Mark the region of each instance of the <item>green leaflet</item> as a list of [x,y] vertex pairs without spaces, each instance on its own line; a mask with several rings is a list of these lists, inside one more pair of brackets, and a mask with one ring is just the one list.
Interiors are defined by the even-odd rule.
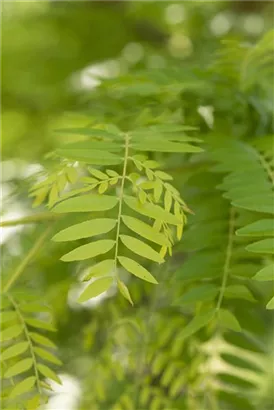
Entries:
[[270,194],[262,196],[256,195],[253,196],[240,199],[233,200],[232,205],[249,210],[254,211],[265,213],[269,213],[274,214],[274,208],[273,204],[274,202],[274,198],[273,194]]
[[151,241],[160,245],[165,245],[169,247],[170,243],[166,237],[161,233],[157,232],[154,228],[140,220],[137,219],[133,217],[127,216],[122,216],[122,219],[126,226],[133,231],[145,238]]
[[274,220],[272,219],[262,219],[246,226],[236,231],[236,235],[241,236],[274,236]]
[[111,274],[114,268],[114,260],[110,259],[108,259],[100,262],[93,266],[92,267],[88,274],[83,278],[83,281],[87,281],[94,277],[102,276],[106,274]]
[[68,129],[59,129],[55,130],[55,132],[62,133],[72,134],[89,136],[101,138],[118,139],[116,138],[123,139],[125,138],[117,133],[111,133],[105,130],[93,128],[70,128]]
[[45,312],[51,312],[51,308],[45,305],[38,303],[24,303],[20,304],[20,309],[24,312],[38,313]]
[[162,171],[156,171],[155,174],[156,176],[164,181],[167,180],[173,180],[173,177],[170,175]]
[[28,359],[24,359],[18,362],[9,368],[7,370],[4,374],[4,377],[7,378],[13,377],[27,371],[28,370],[32,367],[33,363],[33,362],[31,358],[26,358]]
[[174,225],[180,225],[181,221],[178,219],[176,217],[159,206],[150,203],[140,204],[136,198],[128,196],[125,196],[124,199],[125,203],[132,209],[138,213],[147,216],[156,220],[160,220],[167,223]]
[[204,150],[199,147],[194,146],[186,143],[166,142],[165,140],[161,140],[149,141],[147,140],[143,142],[133,143],[132,142],[131,146],[134,150],[141,151],[165,152],[184,153],[194,153],[203,152]]
[[38,319],[30,318],[25,318],[26,323],[31,326],[36,328],[43,329],[50,331],[54,331],[53,332],[57,330],[51,323],[43,321]]
[[56,149],[56,153],[62,157],[81,162],[94,165],[116,165],[120,164],[124,159],[115,154],[105,151],[96,150],[74,149],[74,150],[62,148],[63,149]]
[[251,244],[246,247],[246,251],[247,250],[251,252],[260,253],[274,254],[274,238],[269,238],[271,239],[265,239]]
[[70,252],[66,254],[61,257],[61,260],[67,262],[81,260],[89,259],[99,255],[102,254],[106,253],[112,249],[115,244],[115,240],[99,240],[95,242],[94,242],[84,245],[78,247]]
[[45,346],[52,348],[56,348],[56,346],[51,340],[44,336],[34,332],[29,332],[29,334],[31,338],[34,342],[42,345]]
[[155,250],[145,243],[133,237],[126,235],[120,235],[120,238],[125,246],[130,250],[138,255],[151,260],[155,262],[161,263],[165,262],[164,261],[161,257],[158,252],[155,251]]
[[10,322],[16,320],[17,322],[18,318],[17,313],[14,311],[5,311],[1,312],[1,324],[6,322]]
[[214,310],[212,310],[204,314],[195,316],[186,326],[183,330],[179,335],[180,339],[185,339],[192,335],[205,326],[211,321],[214,315]]
[[208,301],[212,300],[217,296],[218,292],[218,287],[214,285],[208,284],[204,284],[206,285],[201,285],[189,290],[173,304],[178,305],[195,304],[195,303]]
[[266,309],[271,310],[273,310],[274,308],[274,296],[268,303],[266,306]]
[[34,385],[36,380],[34,376],[30,376],[32,377],[29,377],[17,384],[13,389],[9,397],[12,399],[29,391],[33,388]]
[[34,347],[34,349],[35,353],[43,359],[54,364],[61,365],[62,363],[58,358],[48,351],[42,348],[38,347]]
[[113,278],[109,277],[105,277],[107,278],[101,278],[96,280],[87,286],[85,290],[83,292],[78,299],[78,303],[82,303],[101,294],[109,289],[113,282]]
[[60,147],[61,150],[67,150],[65,151],[72,150],[70,151],[79,150],[91,150],[91,151],[95,150],[111,152],[119,152],[123,150],[124,148],[122,144],[120,143],[124,142],[119,140],[120,144],[111,141],[101,141],[89,140],[85,140],[64,145],[64,146]]
[[231,285],[226,288],[224,295],[224,297],[229,299],[233,298],[238,299],[244,299],[249,301],[254,302],[256,301],[251,293],[247,287],[243,285]]
[[158,284],[158,283],[154,277],[143,267],[138,263],[130,258],[119,256],[118,259],[122,266],[129,272],[143,280],[147,281],[151,283]]
[[262,269],[258,272],[256,274],[253,278],[254,280],[261,281],[270,281],[274,280],[274,264],[270,264]]
[[103,219],[96,219],[76,224],[57,233],[51,240],[58,242],[65,241],[71,241],[79,239],[84,238],[90,237],[106,233],[110,231],[114,228],[118,221],[113,219],[101,218]]
[[239,332],[242,330],[240,325],[238,321],[234,315],[229,311],[225,309],[221,309],[218,311],[219,319],[219,324],[222,326],[235,331]]
[[9,327],[3,330],[2,329],[1,336],[1,340],[2,342],[10,340],[19,336],[23,331],[23,329],[21,325],[16,325]]
[[118,198],[113,196],[92,194],[88,194],[88,195],[70,198],[61,202],[54,207],[52,211],[58,213],[81,212],[104,211],[114,208],[118,202]]
[[61,385],[62,383],[60,379],[56,374],[56,373],[51,370],[51,369],[46,366],[42,364],[38,364],[38,366],[37,367],[40,373],[47,378],[51,379],[52,380]]
[[124,297],[126,299],[130,302],[133,307],[134,303],[133,302],[131,296],[127,287],[121,280],[118,280],[118,288],[120,292]]
[[89,172],[96,178],[100,180],[104,180],[109,178],[108,175],[97,169],[93,168],[89,168]]
[[23,353],[28,349],[29,345],[29,343],[27,342],[20,342],[5,349],[2,353],[2,360],[6,360],[19,355]]

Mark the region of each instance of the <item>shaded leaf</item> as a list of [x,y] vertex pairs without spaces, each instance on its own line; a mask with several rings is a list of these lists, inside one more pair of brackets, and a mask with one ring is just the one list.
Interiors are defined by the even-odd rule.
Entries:
[[204,314],[200,314],[194,317],[185,327],[180,333],[178,337],[181,339],[185,339],[192,335],[205,326],[211,321],[214,315],[214,311],[213,310]]
[[255,222],[244,227],[236,231],[236,234],[240,236],[274,236],[274,220],[272,219],[264,219]]
[[238,321],[234,315],[229,311],[225,309],[220,309],[218,313],[219,315],[219,321],[220,325],[228,328],[232,330],[240,332],[242,330],[240,325]]
[[226,288],[224,295],[225,298],[229,298],[243,299],[254,302],[255,300],[248,288],[243,285],[231,285]]
[[43,321],[38,319],[30,318],[25,318],[25,322],[29,325],[36,328],[43,329],[50,331],[55,331],[57,330],[51,323]]
[[254,280],[261,281],[273,281],[274,279],[274,264],[270,264],[262,269],[258,272],[256,274],[253,278]]
[[191,289],[185,292],[183,296],[178,299],[175,303],[177,305],[193,304],[194,303],[203,302],[212,300],[217,296],[218,292],[218,287],[214,285],[208,284],[204,284],[206,285],[201,285]]
[[274,238],[269,238],[271,239],[265,239],[251,244],[246,247],[246,250],[257,253],[267,253],[274,254]]

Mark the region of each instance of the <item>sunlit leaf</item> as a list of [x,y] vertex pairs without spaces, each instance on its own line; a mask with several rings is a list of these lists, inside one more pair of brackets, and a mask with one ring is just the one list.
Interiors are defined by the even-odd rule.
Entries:
[[79,239],[84,238],[91,237],[109,232],[111,230],[116,226],[117,220],[104,218],[99,219],[95,219],[77,224],[63,230],[56,234],[52,239],[57,242],[66,241],[70,241]]
[[120,238],[125,246],[133,252],[143,257],[159,263],[163,263],[164,261],[161,257],[158,252],[155,251],[155,250],[145,243],[133,237],[126,235],[120,235]]
[[108,290],[111,286],[113,282],[113,278],[109,277],[105,277],[107,278],[101,278],[96,280],[87,286],[81,295],[78,299],[78,302],[81,303],[86,301],[99,295]]
[[121,264],[127,271],[140,278],[151,283],[157,284],[158,283],[154,277],[143,267],[140,264],[133,260],[129,258],[120,256],[118,259]]
[[99,240],[94,242],[78,247],[70,252],[62,256],[61,260],[66,262],[73,261],[89,259],[102,254],[106,253],[112,249],[115,244],[115,240]]

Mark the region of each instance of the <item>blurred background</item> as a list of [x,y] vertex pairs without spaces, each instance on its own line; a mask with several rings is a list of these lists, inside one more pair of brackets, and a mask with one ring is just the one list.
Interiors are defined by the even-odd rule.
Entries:
[[[156,1],[20,1],[11,1],[5,0],[2,5],[2,140],[1,184],[2,198],[1,216],[4,220],[19,218],[30,213],[31,202],[26,195],[32,176],[43,169],[44,155],[64,141],[53,130],[58,128],[84,125],[87,120],[80,115],[84,111],[93,117],[106,115],[105,110],[93,96],[102,79],[111,79],[134,70],[147,68],[161,71],[172,63],[183,70],[186,65],[190,64],[202,71],[204,65],[209,65],[212,54],[220,45],[220,41],[226,39],[240,39],[246,42],[254,42],[273,26],[273,3],[265,1]],[[51,261],[46,254],[41,256],[39,262],[41,276],[33,286],[46,286],[60,324],[57,344],[62,344],[67,373],[63,375],[64,384],[51,398],[47,409],[70,410],[76,409],[81,395],[81,384],[68,373],[81,373],[81,356],[76,364],[74,360],[78,347],[74,345],[73,336],[91,320],[88,312],[80,315],[73,302],[66,310],[67,303],[73,296],[73,292],[69,291],[71,283],[75,278],[75,273],[68,272],[70,268],[58,261],[58,255],[50,247]],[[30,225],[1,229],[1,242],[6,252],[4,260],[8,269],[12,269],[33,240],[32,235],[36,228]],[[200,109],[200,116],[206,115],[210,124],[210,114]],[[90,340],[84,342],[89,346]]]

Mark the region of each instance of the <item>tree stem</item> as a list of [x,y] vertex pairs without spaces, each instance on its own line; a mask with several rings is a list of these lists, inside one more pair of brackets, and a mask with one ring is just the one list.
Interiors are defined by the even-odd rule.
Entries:
[[13,220],[3,221],[0,222],[0,227],[9,227],[21,225],[34,223],[42,221],[48,221],[53,220],[59,218],[59,215],[54,215],[53,213],[47,212],[43,212],[45,213],[39,213]]
[[51,226],[46,229],[34,244],[32,248],[30,249],[28,253],[8,281],[4,287],[3,292],[7,292],[14,283],[20,276],[23,272],[25,268],[31,260],[35,254],[39,251],[49,232],[51,228]]

